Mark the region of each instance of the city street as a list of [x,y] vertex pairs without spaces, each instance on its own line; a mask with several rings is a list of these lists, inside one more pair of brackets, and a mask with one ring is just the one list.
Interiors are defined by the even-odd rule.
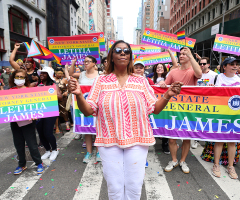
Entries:
[[[12,139],[12,135],[9,124],[0,124],[0,134],[1,138],[0,143],[0,200],[22,199],[27,200],[49,199],[68,200],[73,199],[92,200],[107,200],[107,186],[102,174],[101,163],[96,164],[94,159],[88,164],[81,163],[87,149],[82,148],[82,141],[73,140],[75,134],[71,132],[66,133],[63,137],[61,133],[57,138],[58,148],[60,148],[60,153],[56,160],[52,164],[47,160],[43,161],[46,167],[42,175],[37,175],[35,167],[31,161],[27,163],[28,169],[20,175],[14,175],[13,173],[18,164],[14,157],[16,154]],[[217,199],[225,200],[229,199],[234,200],[239,200],[240,196],[239,192],[240,184],[239,180],[234,180],[230,179],[225,171],[225,167],[221,167],[222,177],[217,179],[211,175],[212,164],[204,161],[200,157],[203,147],[204,142],[196,149],[190,151],[187,160],[190,170],[190,174],[184,174],[179,167],[168,173],[162,171],[170,159],[170,155],[163,154],[161,147],[161,140],[157,138],[157,144],[149,150],[148,158],[149,166],[146,170],[146,174],[142,191],[142,200],[148,199],[149,200],[167,199],[182,200],[198,200]],[[240,174],[240,168],[239,163],[235,166],[237,174]],[[181,141],[179,141],[180,148],[178,152],[178,157],[180,158]]]

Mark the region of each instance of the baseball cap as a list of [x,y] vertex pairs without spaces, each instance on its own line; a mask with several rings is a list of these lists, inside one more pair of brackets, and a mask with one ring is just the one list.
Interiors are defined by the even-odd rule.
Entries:
[[138,64],[140,64],[144,66],[145,68],[145,66],[144,62],[140,61],[136,61],[134,64],[134,66]]
[[240,62],[240,60],[235,58],[236,57],[229,57],[227,58],[223,61],[222,65],[225,66],[228,64],[233,62],[236,61]]

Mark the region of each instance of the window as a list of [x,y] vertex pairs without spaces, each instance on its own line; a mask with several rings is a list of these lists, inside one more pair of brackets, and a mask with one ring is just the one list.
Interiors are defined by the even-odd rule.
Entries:
[[236,5],[239,4],[240,0],[236,0]]
[[203,0],[203,9],[205,6],[205,0]]
[[82,16],[84,19],[84,10],[82,6]]
[[28,18],[20,12],[12,8],[9,11],[9,27],[10,31],[21,34],[22,35],[29,36],[29,29]]
[[199,2],[199,11],[201,11],[201,2]]
[[229,10],[229,0],[226,0],[225,5],[226,3],[226,10]]
[[4,40],[4,38],[0,36],[0,49],[5,49]]
[[208,23],[210,20],[210,12],[208,12]]
[[204,15],[202,18],[202,25],[204,25]]
[[161,16],[163,16],[163,12],[161,12]]
[[196,22],[194,22],[194,30],[196,30]]
[[200,18],[198,23],[200,28],[201,24],[201,19]]
[[73,18],[71,18],[71,24],[73,27]]
[[39,42],[40,40],[39,27],[39,25],[38,21],[35,21],[36,31],[36,35],[38,39]]
[[194,15],[194,9],[192,9],[192,18]]
[[215,7],[212,11],[212,17],[214,20],[215,16]]
[[75,22],[75,29],[76,27],[76,20]]
[[73,8],[71,8],[71,13],[73,13]]
[[223,12],[223,4],[221,2],[220,7],[220,14],[224,13]]
[[73,36],[73,32],[72,30],[72,34]]
[[197,6],[195,6],[195,16],[197,12]]
[[74,11],[74,15],[76,18],[76,11]]

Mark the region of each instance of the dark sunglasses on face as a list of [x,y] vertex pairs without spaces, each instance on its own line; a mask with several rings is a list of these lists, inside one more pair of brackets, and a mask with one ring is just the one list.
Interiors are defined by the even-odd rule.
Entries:
[[123,49],[119,48],[114,48],[114,52],[117,54],[121,54],[123,51],[126,55],[130,54],[131,50],[128,48]]
[[208,63],[200,63],[200,65],[204,65],[204,66]]

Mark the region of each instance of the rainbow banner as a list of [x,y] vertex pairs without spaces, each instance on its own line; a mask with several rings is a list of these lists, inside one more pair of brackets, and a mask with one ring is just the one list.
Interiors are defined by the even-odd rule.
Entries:
[[213,47],[213,51],[216,51],[231,54],[238,55],[239,57],[240,53],[240,37],[235,37],[226,35],[216,34],[216,35]]
[[23,43],[25,46],[28,52],[30,50],[30,46],[28,42],[23,42]]
[[132,50],[133,54],[140,55],[154,54],[159,53],[161,52],[161,48],[159,47],[158,47],[151,45],[134,45],[132,44],[130,45]]
[[110,40],[109,43],[109,50],[110,50],[112,46],[116,41],[114,40]]
[[81,36],[98,36],[99,39],[100,51],[106,51],[105,42],[104,32],[96,32],[98,33],[85,34],[72,36],[72,37]]
[[183,31],[177,32],[177,39],[180,40],[185,39],[185,30]]
[[[190,48],[194,48],[194,47],[196,40],[191,38],[187,38],[186,36],[185,40],[179,40],[177,39],[177,35],[160,31],[155,30],[147,28],[146,28],[143,35],[142,39],[142,43],[146,43],[147,44],[156,46],[161,47],[168,50],[169,46],[171,50],[179,52],[181,48],[186,46],[189,47]],[[186,42],[186,45],[185,44]]]
[[20,89],[4,90],[0,91],[0,124],[3,123],[15,122],[29,120],[33,118],[44,118],[56,116],[59,116],[58,100],[57,95],[56,87],[54,84],[53,86],[49,86],[29,88]]
[[[191,139],[205,141],[209,141],[240,142],[240,95],[239,97],[240,88],[234,87],[190,87],[184,86],[179,95],[173,97],[161,113],[157,115],[153,114],[149,115],[153,131],[155,137],[162,137],[180,139]],[[78,110],[76,98],[74,102],[75,116],[74,132],[84,134],[96,134],[96,118],[92,116],[86,117]],[[155,86],[153,86],[157,98],[161,98],[162,94],[168,90]],[[81,86],[85,99],[86,99],[91,86]]]
[[[156,54],[142,55],[137,57],[134,61],[134,62],[139,61],[140,61],[144,62],[145,66],[158,64],[159,63],[165,63],[172,62],[171,58],[168,52],[163,52]],[[173,54],[176,58],[177,56],[176,52],[173,52]]]
[[78,65],[82,65],[86,56],[90,55],[95,57],[97,60],[97,64],[101,64],[100,60],[99,51],[100,53],[99,44],[99,40],[97,36],[79,36],[73,37],[69,36],[66,36],[62,37],[49,37],[47,38],[50,51],[55,54],[61,59],[61,63],[62,65],[71,64],[71,62],[76,56],[77,60],[76,64]]

